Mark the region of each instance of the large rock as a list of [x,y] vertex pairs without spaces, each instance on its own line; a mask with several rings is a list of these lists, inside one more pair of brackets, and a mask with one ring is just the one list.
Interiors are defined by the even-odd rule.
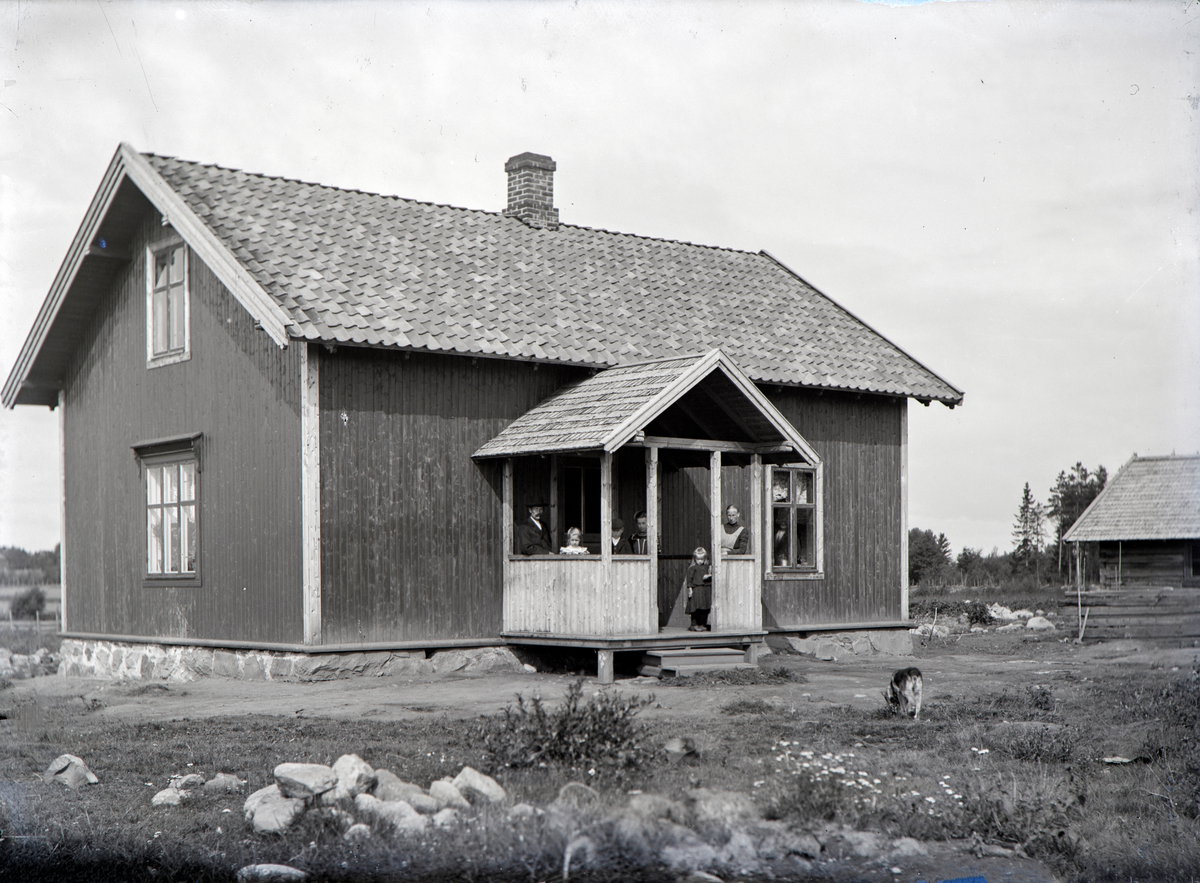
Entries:
[[169,787],[156,793],[151,801],[153,806],[178,806],[183,802],[184,796],[177,788]]
[[472,793],[479,794],[491,803],[502,802],[508,798],[505,790],[492,778],[477,771],[469,766],[464,766],[460,772],[453,780],[453,784],[463,796],[468,796]]
[[278,864],[264,863],[246,866],[239,870],[237,874],[237,880],[241,883],[289,883],[291,881],[304,881],[309,877],[308,872],[289,866]]
[[251,794],[244,803],[244,811],[246,820],[252,823],[254,830],[258,833],[282,833],[296,821],[304,811],[306,804],[304,799],[286,797],[282,793],[278,785],[274,784]]
[[421,786],[404,781],[388,770],[384,769],[375,770],[376,782],[373,792],[374,796],[383,801],[394,800],[408,800],[415,795],[426,795],[426,791]]
[[60,782],[73,789],[90,784],[98,784],[99,780],[82,759],[75,755],[65,754],[56,758],[47,768],[42,777],[45,782]]
[[246,780],[242,780],[231,774],[222,772],[216,774],[213,778],[204,783],[203,790],[208,793],[239,793],[246,784]]
[[450,779],[443,779],[431,783],[428,795],[438,802],[440,808],[470,809],[470,805]]
[[1056,630],[1056,626],[1048,619],[1043,616],[1031,616],[1026,623],[1026,628],[1038,631],[1052,631]]
[[661,819],[668,819],[677,824],[685,824],[687,820],[687,811],[683,804],[658,794],[639,794],[631,797],[628,806],[628,813],[635,817],[649,821]]
[[739,822],[758,820],[760,814],[752,799],[746,793],[731,791],[713,790],[701,788],[688,791],[687,796],[691,804],[692,814],[698,824],[707,824],[718,823],[731,826]]
[[338,784],[338,776],[332,768],[321,764],[299,763],[280,763],[274,770],[274,775],[284,797],[310,799],[333,789]]
[[355,807],[359,814],[381,824],[390,825],[398,831],[406,832],[423,830],[429,823],[428,817],[420,814],[408,803],[400,800],[390,801],[381,801],[372,795],[363,793],[355,796]]
[[555,806],[578,810],[591,808],[599,803],[600,795],[593,789],[585,784],[578,782],[569,782],[561,787],[554,802]]
[[324,793],[322,799],[328,801],[352,798],[359,794],[370,790],[376,784],[376,774],[372,767],[355,754],[350,754],[339,757],[332,767],[337,779],[335,787]]

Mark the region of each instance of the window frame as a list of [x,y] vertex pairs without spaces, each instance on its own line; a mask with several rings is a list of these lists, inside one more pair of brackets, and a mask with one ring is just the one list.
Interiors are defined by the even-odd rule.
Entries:
[[[762,546],[765,575],[766,579],[824,579],[823,507],[823,467],[821,463],[813,464],[802,462],[791,463],[765,464],[764,473],[764,498],[762,534],[763,538]],[[806,504],[790,500],[785,504],[790,510],[803,509],[811,512],[813,554],[813,564],[800,567],[775,565],[774,546],[774,515],[777,504],[773,498],[772,492],[776,470],[789,472],[789,488],[791,483],[790,473],[796,472],[811,475],[812,500]],[[789,527],[789,542],[795,541]]]
[[[143,540],[139,553],[143,587],[202,587],[203,530],[202,525],[201,448],[202,434],[195,433],[185,436],[140,442],[132,446],[138,462],[140,482],[139,515]],[[149,511],[156,506],[164,510],[168,503],[161,500],[155,504],[149,501],[150,470],[184,463],[193,464],[193,489],[191,503],[194,509],[193,528],[195,551],[195,566],[193,571],[151,571],[149,562],[151,537]],[[186,501],[179,499],[174,504],[181,509]],[[181,555],[185,552],[181,541]]]
[[[146,253],[146,360],[148,369],[156,368],[189,360],[191,355],[190,338],[190,273],[191,263],[190,250],[182,238],[176,234],[147,246]],[[170,348],[170,289],[174,286],[168,281],[166,302],[168,311],[166,316],[168,349],[156,354],[154,341],[155,325],[155,303],[156,285],[155,272],[158,259],[164,254],[178,249],[182,251],[182,278],[179,283],[182,288],[182,346]]]

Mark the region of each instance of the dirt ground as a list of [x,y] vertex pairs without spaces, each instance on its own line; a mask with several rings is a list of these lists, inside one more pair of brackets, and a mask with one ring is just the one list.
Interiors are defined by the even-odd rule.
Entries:
[[[610,689],[629,694],[654,694],[657,701],[642,713],[693,735],[702,752],[707,746],[705,721],[715,721],[731,700],[761,700],[795,709],[794,724],[803,729],[841,706],[869,714],[882,705],[881,692],[893,669],[915,664],[923,670],[925,707],[1008,689],[1022,691],[1039,684],[1051,686],[1056,697],[1084,698],[1098,683],[1149,670],[1189,671],[1200,662],[1200,648],[1128,641],[1075,645],[1062,634],[990,633],[914,641],[914,657],[850,657],[829,662],[782,652],[759,658],[764,670],[782,665],[803,676],[788,682],[747,685],[711,684],[682,688],[647,678],[620,677]],[[86,716],[130,723],[164,723],[169,721],[260,715],[364,721],[409,721],[444,714],[451,718],[471,718],[500,711],[519,695],[557,702],[577,674],[493,672],[487,674],[365,677],[315,683],[240,681],[210,678],[184,683],[110,682],[49,676],[19,681],[0,694],[0,709],[25,720]],[[971,857],[960,845],[930,843],[931,854],[906,861],[903,873],[866,862],[840,869],[857,880],[941,881],[982,876],[992,883],[1051,883],[1056,879],[1047,866],[1032,859]],[[1105,736],[1104,754],[1121,754],[1142,737],[1115,728]],[[813,721],[806,720],[805,708],[811,708]],[[601,689],[591,678],[588,690]]]
[[[82,702],[100,716],[140,722],[258,714],[309,717],[402,720],[434,713],[466,718],[498,712],[520,695],[554,701],[564,693],[572,675],[495,672],[486,674],[365,677],[310,683],[243,681],[213,678],[161,685],[149,690],[144,682],[119,683],[49,676],[16,682],[4,697],[4,705],[34,702],[45,709]],[[1060,687],[1078,686],[1124,669],[1190,667],[1200,659],[1200,649],[1127,640],[1078,646],[1058,637],[990,634],[914,643],[914,657],[850,657],[833,662],[779,654],[762,656],[759,664],[766,668],[782,663],[798,667],[805,675],[806,683],[738,687],[738,698],[779,698],[799,709],[824,703],[866,709],[879,707],[882,688],[893,669],[915,663],[924,673],[926,707],[936,705],[940,698],[969,697],[979,693],[1063,681]],[[728,686],[672,689],[650,678],[618,678],[612,689],[633,693],[655,692],[657,704],[645,712],[647,718],[707,719],[731,699]]]

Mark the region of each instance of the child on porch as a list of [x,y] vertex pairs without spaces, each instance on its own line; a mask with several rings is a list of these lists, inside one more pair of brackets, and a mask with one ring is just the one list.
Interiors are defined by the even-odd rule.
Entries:
[[567,533],[567,545],[560,548],[560,554],[587,554],[589,549],[581,544],[581,539],[582,533],[579,527],[571,527]]
[[711,579],[711,571],[705,547],[697,547],[694,551],[692,564],[688,568],[685,576],[688,598],[685,610],[690,615],[692,623],[689,627],[689,631],[709,631],[708,619],[712,604]]

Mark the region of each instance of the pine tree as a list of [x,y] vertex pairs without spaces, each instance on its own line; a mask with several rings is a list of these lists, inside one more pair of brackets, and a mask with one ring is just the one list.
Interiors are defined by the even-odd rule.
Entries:
[[1045,511],[1042,505],[1034,499],[1028,481],[1024,488],[1012,535],[1014,542],[1014,560],[1028,569],[1032,561],[1034,565],[1036,578],[1040,581],[1040,569],[1039,560],[1045,537]]
[[[1048,511],[1049,517],[1055,521],[1054,537],[1060,576],[1063,564],[1063,536],[1107,484],[1107,472],[1104,466],[1098,466],[1095,472],[1091,472],[1078,461],[1069,471],[1060,472],[1050,493]],[[1070,577],[1070,560],[1068,556],[1068,581]]]

